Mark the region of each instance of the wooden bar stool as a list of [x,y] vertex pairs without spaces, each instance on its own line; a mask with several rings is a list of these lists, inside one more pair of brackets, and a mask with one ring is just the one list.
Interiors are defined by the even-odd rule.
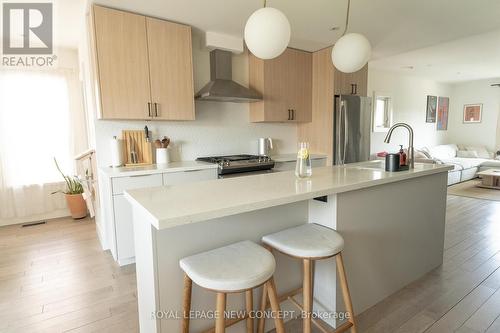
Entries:
[[[192,285],[192,281],[201,287],[217,293],[216,307],[218,315],[216,318],[215,333],[225,333],[225,328],[246,319],[247,333],[254,333],[253,319],[249,315],[253,308],[253,289],[264,285],[268,291],[269,302],[275,314],[280,313],[280,307],[276,292],[273,276],[276,264],[273,255],[261,246],[250,241],[243,241],[234,244],[191,256],[180,260],[180,266],[185,273],[184,282],[184,291],[182,333],[189,333]],[[224,314],[226,307],[226,298],[228,293],[242,293],[246,293],[246,313],[244,317],[226,321]],[[285,332],[282,319],[275,315],[276,332],[281,333]]]
[[[303,333],[311,333],[311,323],[315,324],[324,333],[330,332],[317,321],[311,317],[313,305],[313,271],[312,267],[315,261],[335,257],[336,261],[339,278],[346,310],[350,313],[350,317],[347,322],[341,325],[333,332],[337,333],[346,331],[351,329],[351,332],[356,333],[356,327],[350,294],[348,286],[341,252],[344,246],[344,241],[341,235],[334,230],[323,226],[311,223],[288,229],[262,237],[262,241],[271,252],[274,249],[289,256],[303,260],[303,285],[302,289],[303,297],[303,305],[300,305],[291,295],[289,298],[292,302],[295,305],[305,313],[305,317],[303,321]],[[267,305],[266,296],[267,291],[264,285],[261,306],[263,312]],[[263,333],[264,329],[265,317],[259,318],[258,332]]]

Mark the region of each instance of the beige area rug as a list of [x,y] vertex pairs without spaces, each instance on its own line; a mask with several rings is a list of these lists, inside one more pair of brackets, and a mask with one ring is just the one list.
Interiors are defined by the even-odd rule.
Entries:
[[500,201],[500,190],[489,189],[485,188],[482,188],[475,186],[481,183],[481,180],[477,179],[472,180],[457,184],[448,187],[448,195],[452,195],[482,199],[487,200]]

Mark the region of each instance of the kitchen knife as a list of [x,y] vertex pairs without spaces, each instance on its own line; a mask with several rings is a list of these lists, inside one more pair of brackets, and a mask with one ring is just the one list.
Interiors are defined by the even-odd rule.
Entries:
[[135,140],[132,139],[131,142],[132,147],[131,152],[131,159],[133,164],[139,163],[138,162],[138,158],[136,150],[136,145]]
[[146,142],[150,142],[150,140],[148,126],[145,126],[144,130],[145,132],[145,136]]

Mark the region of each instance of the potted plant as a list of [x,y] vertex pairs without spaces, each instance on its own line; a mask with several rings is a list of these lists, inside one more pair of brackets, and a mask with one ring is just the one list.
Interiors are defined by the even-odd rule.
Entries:
[[87,208],[86,203],[82,195],[84,191],[82,183],[76,176],[71,177],[64,174],[60,168],[58,164],[56,159],[54,158],[55,164],[59,172],[60,172],[66,183],[66,190],[53,192],[52,194],[59,193],[64,193],[66,199],[67,205],[71,213],[72,219],[79,219],[83,218],[87,216]]

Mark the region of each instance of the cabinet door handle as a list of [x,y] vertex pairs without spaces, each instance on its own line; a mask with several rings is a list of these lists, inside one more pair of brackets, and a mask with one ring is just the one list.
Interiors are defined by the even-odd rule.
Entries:
[[158,103],[154,103],[155,115],[155,117],[158,117]]
[[295,109],[292,109],[292,120],[295,120]]
[[356,95],[357,93],[357,84],[351,84],[351,95]]
[[288,109],[288,119],[286,120],[291,120],[291,109]]
[[151,102],[146,103],[148,104],[148,116],[151,117],[152,117],[151,106]]

